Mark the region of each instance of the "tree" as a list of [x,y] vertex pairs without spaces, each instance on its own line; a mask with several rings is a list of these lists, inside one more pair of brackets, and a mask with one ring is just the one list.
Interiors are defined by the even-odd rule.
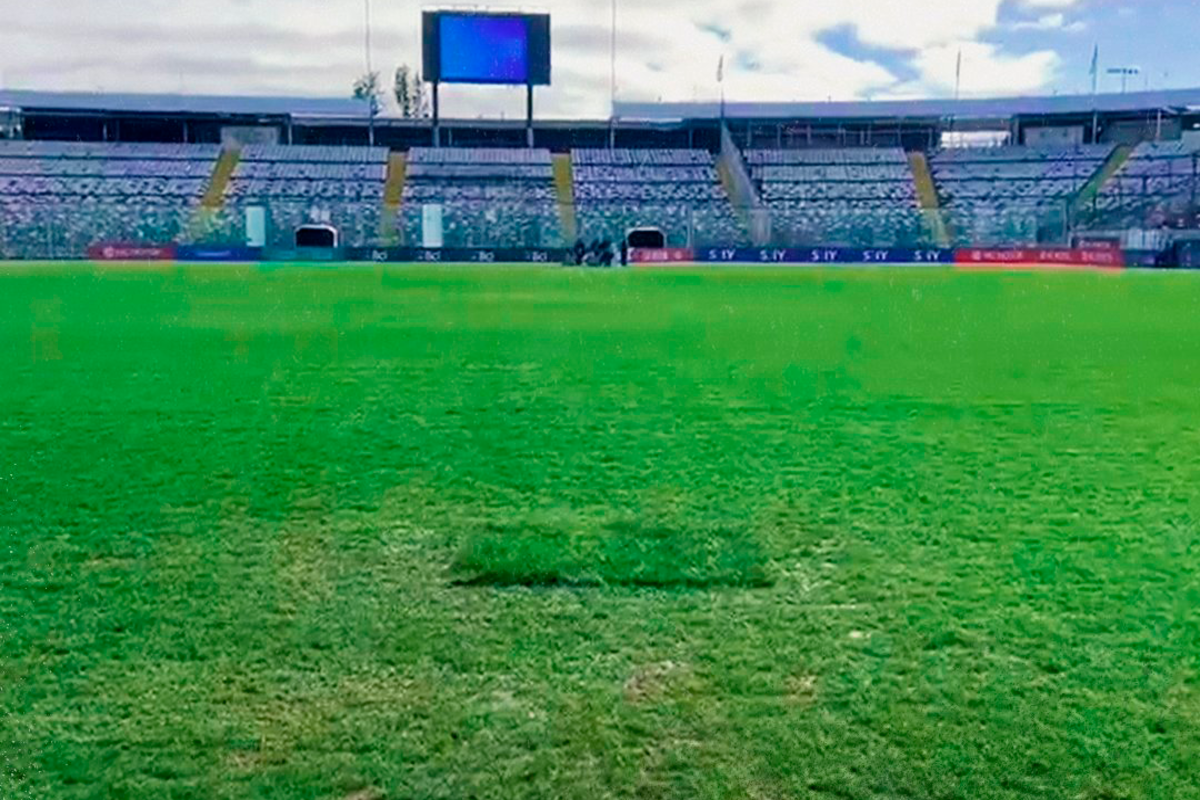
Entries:
[[413,94],[414,84],[412,80],[410,68],[406,65],[401,65],[395,72],[393,91],[399,111],[402,117],[407,119],[416,116],[414,112],[414,99]]
[[425,89],[425,85],[420,75],[407,65],[401,65],[395,72],[393,91],[401,117],[408,119],[424,119],[430,116]]
[[380,76],[378,72],[371,72],[358,77],[353,86],[353,99],[369,102],[373,115],[378,113],[381,107],[382,90],[380,86]]
[[378,72],[369,72],[357,79],[353,86],[353,95],[354,99],[366,102],[368,106],[369,124],[369,144],[374,147],[375,137],[375,118],[381,110],[383,93],[380,84],[380,76]]
[[428,106],[428,101],[425,90],[425,84],[419,72],[412,77],[411,95],[413,108],[413,116],[417,118],[424,119],[430,117],[430,110]]

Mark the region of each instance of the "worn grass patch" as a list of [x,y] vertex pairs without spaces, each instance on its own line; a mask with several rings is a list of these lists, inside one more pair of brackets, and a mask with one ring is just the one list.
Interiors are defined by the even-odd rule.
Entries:
[[772,585],[766,553],[751,531],[729,523],[703,523],[683,524],[626,517],[596,521],[568,517],[556,519],[536,518],[522,522],[488,523],[470,534],[452,566],[457,582],[465,585],[525,586],[618,586],[676,588],[736,587],[759,588]]

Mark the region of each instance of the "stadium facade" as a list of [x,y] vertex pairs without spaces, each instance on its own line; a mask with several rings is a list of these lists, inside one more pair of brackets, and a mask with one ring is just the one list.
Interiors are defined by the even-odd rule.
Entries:
[[552,254],[580,238],[620,240],[632,228],[659,229],[666,247],[693,253],[719,249],[843,247],[907,249],[1069,247],[1083,241],[1120,244],[1125,250],[1161,253],[1196,230],[1200,164],[1200,89],[1089,96],[819,103],[617,103],[613,119],[589,121],[534,120],[530,141],[525,122],[374,118],[354,100],[0,91],[0,206],[0,254],[12,258],[80,257],[96,244],[290,248],[299,229],[317,224],[335,232],[338,245],[360,248],[522,248]]

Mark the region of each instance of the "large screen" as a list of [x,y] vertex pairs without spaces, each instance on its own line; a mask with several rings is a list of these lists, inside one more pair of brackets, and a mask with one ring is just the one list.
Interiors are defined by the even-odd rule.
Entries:
[[500,14],[448,11],[425,12],[423,19],[424,43],[424,72],[427,80],[450,83],[545,85],[550,84],[550,28],[548,15]]

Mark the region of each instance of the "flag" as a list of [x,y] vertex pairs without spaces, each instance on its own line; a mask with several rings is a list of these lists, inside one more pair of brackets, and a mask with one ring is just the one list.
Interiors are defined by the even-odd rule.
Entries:
[[956,73],[955,96],[957,100],[958,98],[961,86],[962,62],[962,51],[960,47],[957,55],[956,66]]
[[724,79],[724,57],[723,53],[720,57],[717,70],[717,79],[718,83],[723,83]]

